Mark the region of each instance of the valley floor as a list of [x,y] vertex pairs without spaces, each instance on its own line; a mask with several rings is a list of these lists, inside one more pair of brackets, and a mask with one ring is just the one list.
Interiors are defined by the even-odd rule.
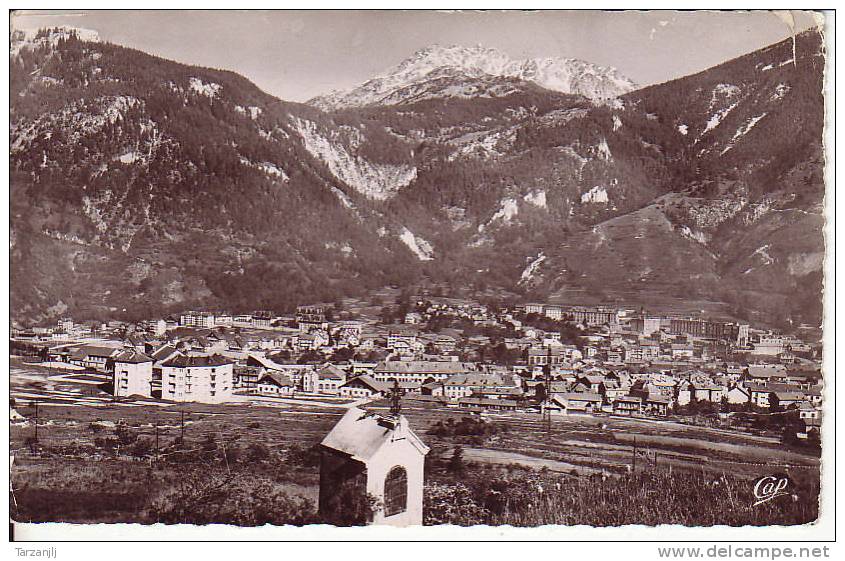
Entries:
[[[223,451],[226,462],[242,463],[249,484],[316,504],[319,482],[319,461],[314,448],[345,411],[347,404],[306,402],[292,399],[218,405],[117,402],[100,393],[93,381],[19,365],[12,369],[12,394],[20,419],[10,424],[14,510],[16,521],[120,522],[150,522],[150,507],[177,489],[187,468],[166,458],[185,449]],[[465,412],[405,398],[402,412],[432,450],[430,457],[433,466],[443,462],[460,446],[468,466],[509,472],[528,469],[579,479],[630,477],[647,471],[673,477],[689,474],[710,479],[728,476],[750,491],[754,480],[766,474],[786,472],[803,493],[818,493],[820,461],[816,456],[785,448],[777,439],[668,421],[580,415],[553,417],[550,431],[537,413],[486,414],[485,419],[501,429],[493,436],[442,437],[428,433],[437,422],[469,416]],[[117,433],[117,426],[124,426],[135,442],[146,441],[148,449],[137,456],[134,445],[115,450],[103,443]],[[38,444],[34,444],[35,428],[32,395],[39,400]],[[373,402],[368,409],[387,409],[386,402]],[[442,480],[442,473],[433,468],[429,477]],[[805,496],[799,500],[815,503],[817,496]],[[641,455],[633,462],[635,446]]]

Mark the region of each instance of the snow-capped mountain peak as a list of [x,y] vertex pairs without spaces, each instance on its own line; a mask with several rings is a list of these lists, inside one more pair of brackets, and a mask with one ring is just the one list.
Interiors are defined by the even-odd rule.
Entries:
[[479,45],[470,47],[454,45],[448,46],[432,45],[418,51],[386,72],[348,91],[336,91],[312,99],[308,103],[325,110],[381,104],[391,105],[400,104],[405,100],[400,96],[394,95],[399,90],[414,90],[416,86],[424,82],[443,77],[470,78],[496,77],[521,80],[534,83],[544,88],[564,93],[582,95],[594,100],[610,99],[636,89],[636,84],[613,68],[603,67],[577,59],[552,57],[514,60],[500,50]]

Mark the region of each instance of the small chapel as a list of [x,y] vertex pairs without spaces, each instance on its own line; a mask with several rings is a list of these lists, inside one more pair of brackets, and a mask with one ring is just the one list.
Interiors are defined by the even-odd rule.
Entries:
[[349,519],[340,515],[349,515],[361,506],[353,498],[367,497],[372,502],[366,510],[362,523],[401,526],[422,525],[423,507],[424,460],[429,449],[410,427],[406,418],[400,414],[398,405],[394,404],[389,414],[369,412],[357,407],[351,407],[321,442],[321,456],[319,510],[325,520]]

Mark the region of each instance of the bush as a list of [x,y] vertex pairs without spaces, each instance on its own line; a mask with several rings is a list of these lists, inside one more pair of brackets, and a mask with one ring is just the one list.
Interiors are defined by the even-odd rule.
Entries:
[[489,516],[489,512],[475,501],[469,488],[465,485],[460,483],[456,484],[432,483],[424,487],[424,510],[423,521],[424,525],[430,525],[449,524],[467,526],[485,523]]
[[460,446],[456,446],[448,464],[447,468],[449,472],[460,474],[464,472],[466,466],[465,466],[463,458],[463,448]]
[[314,445],[307,448],[295,444],[291,445],[286,454],[286,461],[291,464],[302,467],[316,467],[320,465],[321,457],[321,453],[319,445]]
[[80,456],[89,454],[94,451],[94,447],[75,440],[74,440],[64,444],[62,444],[50,447],[50,452],[56,454],[66,456]]
[[147,457],[151,455],[154,447],[152,442],[148,439],[139,439],[130,447],[130,454],[134,457],[138,458],[142,458]]
[[204,469],[190,471],[183,474],[177,487],[154,500],[148,512],[151,522],[159,522],[167,524],[231,524],[240,526],[281,525],[305,525],[317,522],[315,509],[310,501],[301,497],[292,497],[268,480],[244,475],[213,472]]
[[271,454],[269,448],[262,443],[256,442],[248,444],[245,454],[246,459],[251,462],[262,462],[270,459]]
[[463,474],[459,483],[431,483],[425,486],[425,523],[469,525],[483,523],[493,525],[535,526],[547,524],[600,526],[677,524],[691,526],[795,525],[808,523],[817,519],[819,488],[818,481],[793,482],[790,486],[791,495],[754,507],[753,481],[724,474],[642,472],[614,477],[585,478],[522,470],[516,471],[497,477],[490,477],[488,472]]
[[482,442],[486,438],[508,430],[507,424],[499,423],[493,423],[472,417],[464,416],[459,421],[455,422],[454,418],[448,418],[445,422],[438,420],[426,433],[440,437],[478,437],[475,442]]

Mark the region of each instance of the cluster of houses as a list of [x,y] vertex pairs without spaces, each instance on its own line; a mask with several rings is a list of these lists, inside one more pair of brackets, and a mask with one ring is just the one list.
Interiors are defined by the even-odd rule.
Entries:
[[[454,301],[420,302],[393,325],[347,317],[334,318],[323,306],[300,306],[294,315],[280,316],[264,310],[245,315],[203,311],[129,325],[117,321],[92,327],[63,317],[54,328],[13,329],[12,349],[40,355],[43,361],[111,374],[115,396],[142,396],[166,400],[223,403],[237,395],[275,397],[322,396],[350,399],[370,399],[387,394],[396,382],[407,396],[469,410],[541,410],[556,414],[611,414],[664,416],[690,404],[708,402],[722,406],[797,409],[809,428],[820,422],[822,380],[817,348],[793,337],[752,329],[747,325],[697,318],[666,317],[615,308],[532,304],[494,311],[482,305]],[[454,319],[478,327],[470,337],[455,329],[427,329],[433,317]],[[496,343],[520,358],[505,364],[486,359],[482,349]],[[564,339],[562,325],[578,328],[579,337]],[[493,340],[482,328],[491,328],[507,335]]]

